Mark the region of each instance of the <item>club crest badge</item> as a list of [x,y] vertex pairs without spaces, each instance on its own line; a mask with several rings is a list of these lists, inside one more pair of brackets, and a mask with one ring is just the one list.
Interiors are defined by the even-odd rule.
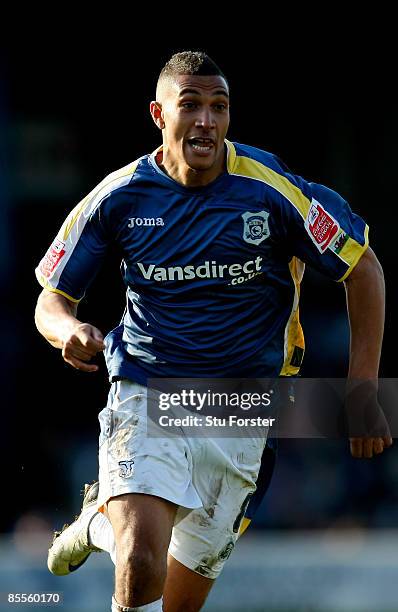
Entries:
[[245,241],[251,244],[258,245],[263,241],[270,236],[269,223],[268,225],[269,212],[263,211],[258,212],[248,212],[241,214],[244,222],[243,237]]

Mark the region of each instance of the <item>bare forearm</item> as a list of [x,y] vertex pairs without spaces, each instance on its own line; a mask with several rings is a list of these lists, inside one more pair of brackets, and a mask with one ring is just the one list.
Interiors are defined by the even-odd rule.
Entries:
[[379,367],[384,326],[385,304],[385,293],[384,276],[381,266],[372,250],[368,249],[345,283],[347,298],[347,302],[351,333],[349,378],[358,379],[377,379]]
[[62,350],[62,356],[65,361],[76,369],[88,372],[94,372],[98,371],[98,365],[89,363],[94,356],[103,351],[104,347],[104,340],[101,331],[92,325],[80,322],[76,317],[77,305],[59,294],[44,290],[39,297],[35,313],[35,320],[38,330],[52,346]]
[[77,305],[68,300],[59,294],[47,291],[43,291],[39,297],[36,308],[35,315],[35,322],[38,330],[51,345],[60,349],[63,347],[64,340],[80,322],[76,317],[77,309]]

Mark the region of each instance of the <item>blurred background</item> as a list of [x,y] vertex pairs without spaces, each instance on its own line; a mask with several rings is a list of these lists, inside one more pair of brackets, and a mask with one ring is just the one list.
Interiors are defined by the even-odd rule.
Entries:
[[[370,225],[370,242],[383,266],[387,282],[387,317],[381,376],[396,378],[397,296],[395,285],[396,247],[395,174],[398,119],[392,85],[372,47],[362,47],[351,54],[323,53],[330,40],[312,40],[305,54],[297,42],[287,62],[280,57],[283,40],[268,45],[266,37],[255,44],[227,44],[197,36],[154,41],[144,50],[126,34],[119,39],[115,33],[95,44],[91,36],[26,43],[23,52],[17,43],[0,49],[0,281],[2,289],[1,345],[2,409],[2,500],[0,514],[0,610],[19,609],[6,603],[6,592],[62,591],[64,612],[108,610],[114,573],[107,555],[98,555],[71,578],[55,578],[46,571],[46,553],[52,530],[71,520],[80,507],[82,485],[97,478],[97,414],[105,404],[108,386],[105,368],[93,376],[66,367],[59,353],[46,344],[33,325],[33,311],[40,290],[33,272],[69,210],[108,173],[153,150],[161,141],[147,111],[160,69],[173,52],[189,48],[206,50],[227,74],[231,89],[231,139],[276,152],[295,174],[336,189]],[[394,447],[370,462],[351,459],[346,442],[339,440],[281,440],[277,467],[270,489],[248,534],[242,539],[204,610],[290,611],[398,611],[397,567],[398,563],[398,448]],[[348,361],[348,329],[343,288],[307,269],[302,291],[302,318],[307,344],[303,376],[344,377]],[[80,316],[106,332],[118,323],[123,309],[124,293],[117,260],[109,260],[80,307]]]

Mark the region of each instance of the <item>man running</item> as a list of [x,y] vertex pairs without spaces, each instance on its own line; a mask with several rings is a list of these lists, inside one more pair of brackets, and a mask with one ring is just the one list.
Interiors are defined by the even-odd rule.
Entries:
[[[277,157],[259,149],[225,140],[229,124],[229,85],[218,66],[206,54],[188,51],[174,55],[161,71],[150,113],[162,134],[163,146],[106,177],[69,215],[36,271],[43,289],[36,310],[36,325],[42,334],[74,368],[91,373],[99,368],[90,359],[104,350],[111,384],[108,405],[100,414],[99,489],[86,499],[85,526],[78,534],[65,531],[54,564],[66,554],[68,564],[77,565],[95,548],[112,550],[109,532],[114,537],[115,589],[111,610],[162,611],[169,612],[199,610],[234,546],[250,496],[255,492],[267,431],[261,436],[249,438],[220,438],[180,436],[165,440],[147,436],[147,386],[149,378],[268,378],[297,375],[304,354],[304,341],[299,319],[299,291],[305,263],[332,279],[345,282],[351,330],[350,378],[377,380],[384,320],[384,285],[382,269],[368,243],[368,227],[336,192],[292,174]],[[116,243],[123,253],[123,275],[126,286],[126,308],[120,325],[104,339],[101,330],[77,318],[77,306],[107,255],[109,244]],[[350,439],[351,453],[357,457],[371,457],[392,444],[389,432]]]

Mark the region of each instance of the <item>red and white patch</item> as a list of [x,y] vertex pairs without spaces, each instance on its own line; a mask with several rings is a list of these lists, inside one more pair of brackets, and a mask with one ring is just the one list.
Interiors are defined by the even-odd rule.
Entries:
[[40,271],[46,278],[50,277],[53,272],[58,265],[65,253],[65,243],[56,238],[48,250],[46,254],[42,260],[39,266]]
[[338,222],[322,207],[320,203],[313,199],[309,211],[305,220],[305,227],[310,237],[320,252],[323,253],[336,235],[340,228]]

